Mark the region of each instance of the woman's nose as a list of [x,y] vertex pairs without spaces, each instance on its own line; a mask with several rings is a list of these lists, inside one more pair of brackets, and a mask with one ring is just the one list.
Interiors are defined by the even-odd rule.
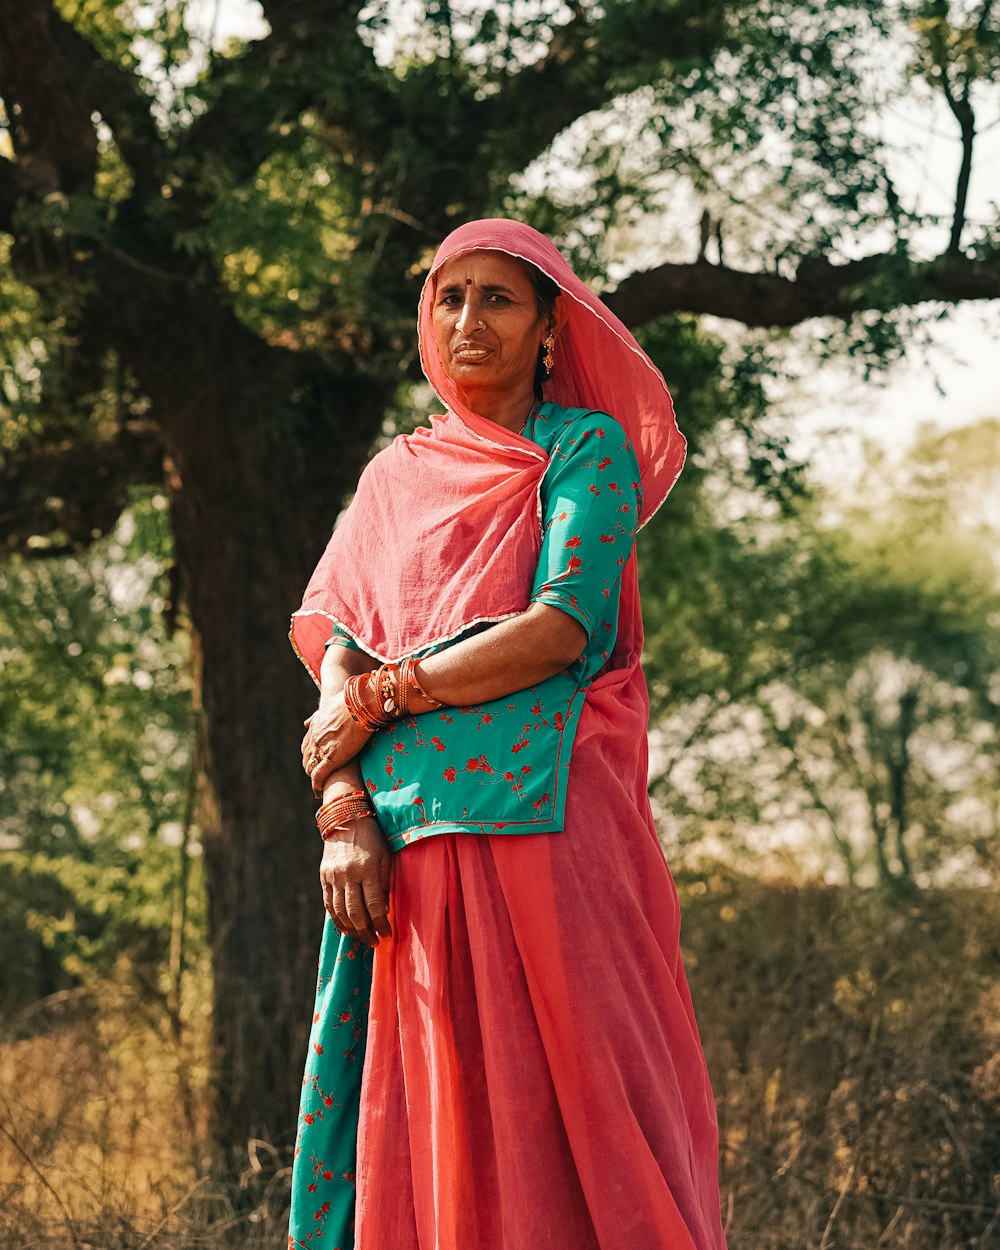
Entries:
[[480,322],[476,316],[471,299],[467,298],[462,306],[456,327],[460,332],[465,333],[471,332],[479,326]]

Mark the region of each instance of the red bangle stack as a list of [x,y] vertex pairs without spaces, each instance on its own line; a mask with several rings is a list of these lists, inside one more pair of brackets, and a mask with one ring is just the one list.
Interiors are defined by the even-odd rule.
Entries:
[[343,689],[346,707],[352,718],[370,733],[385,728],[397,720],[411,715],[413,695],[417,695],[428,705],[423,711],[439,708],[445,705],[428,695],[421,686],[415,675],[417,660],[408,657],[401,664],[387,663],[370,673],[349,677]]
[[356,722],[371,734],[391,724],[394,717],[386,716],[377,698],[378,689],[373,680],[381,670],[376,670],[375,673],[349,677],[343,688],[345,704],[350,715]]
[[411,695],[411,691],[415,692],[431,706],[426,710],[433,710],[445,706],[442,702],[428,695],[419,682],[415,673],[416,666],[419,661],[413,658],[408,658],[402,662],[400,673],[400,685],[404,703],[408,706]]
[[329,839],[332,834],[350,822],[375,815],[369,796],[364,790],[355,790],[323,804],[316,813],[316,821],[320,834],[324,841]]

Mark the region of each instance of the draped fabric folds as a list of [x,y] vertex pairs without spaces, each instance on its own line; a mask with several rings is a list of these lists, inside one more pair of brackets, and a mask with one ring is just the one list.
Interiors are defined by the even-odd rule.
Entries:
[[[330,1036],[348,1091],[353,1077],[338,1032],[365,991],[343,952],[326,951],[332,982],[321,984],[303,1107],[307,1120],[292,1188],[303,1187],[288,1246],[311,1247],[322,1219],[327,1250],[453,1250],[725,1250],[718,1189],[716,1112],[680,954],[677,896],[657,838],[646,791],[648,695],[640,664],[643,636],[634,551],[622,550],[617,629],[608,662],[585,685],[570,762],[562,829],[514,837],[446,831],[410,844],[394,855],[390,910],[394,936],[376,950],[358,1112],[356,1225],[332,1221],[343,1192],[322,1201],[325,1158],[343,1159],[340,1181],[352,1175],[342,1115],[328,1119],[342,1136],[326,1145],[314,1138],[317,1096],[340,1104],[317,1065]],[[444,261],[463,252],[490,248],[529,261],[558,284],[567,314],[544,399],[571,408],[612,414],[634,447],[641,480],[642,522],[649,521],[680,473],[686,449],[663,377],[620,321],[580,281],[551,242],[523,224],[496,218],[464,225],[443,241],[425,284],[419,308],[420,351],[425,374],[448,409],[425,429],[397,439],[370,463],[292,619],[292,644],[315,677],[334,620],[354,643],[380,659],[398,659],[525,609],[541,547],[541,485],[551,463],[539,443],[500,428],[464,406],[437,352],[431,322],[437,272]],[[479,771],[456,773],[455,785],[478,785]],[[572,541],[611,543],[610,533],[597,532]]]
[[395,862],[393,921],[399,937],[376,954],[358,1161],[358,1250],[724,1250],[719,1205],[715,1108],[679,952],[677,896],[646,810],[637,808],[632,776],[616,777],[606,760],[603,717],[585,708],[573,759],[564,833],[510,838],[449,835],[428,839],[404,851]]
[[[560,288],[567,315],[556,345],[554,370],[544,389],[545,399],[563,406],[608,412],[623,426],[639,461],[643,500],[640,526],[653,516],[681,472],[686,448],[663,376],[617,317],[577,278],[553,243],[523,223],[491,218],[460,227],[442,242],[422,291],[418,317],[421,360],[425,374],[449,410],[412,434],[398,438],[372,460],[313,574],[291,625],[291,642],[316,680],[332,619],[343,625],[363,648],[380,660],[397,659],[452,637],[476,621],[495,620],[522,610],[539,544],[537,494],[548,463],[534,443],[479,416],[463,403],[436,350],[431,323],[438,268],[449,258],[469,250],[492,249],[523,258],[551,277]],[[619,628],[620,647],[637,663],[642,631],[631,639]],[[624,616],[638,622],[638,604],[624,603]]]

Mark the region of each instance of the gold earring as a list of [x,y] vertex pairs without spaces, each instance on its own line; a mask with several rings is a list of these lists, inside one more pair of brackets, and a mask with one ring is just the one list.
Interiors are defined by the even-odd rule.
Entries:
[[554,335],[550,332],[542,345],[544,349],[543,363],[547,376],[551,376],[554,365],[554,358],[553,351],[555,343]]

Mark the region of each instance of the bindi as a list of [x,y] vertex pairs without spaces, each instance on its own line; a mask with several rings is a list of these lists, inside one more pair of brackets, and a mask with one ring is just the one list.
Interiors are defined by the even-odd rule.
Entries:
[[472,285],[472,281],[471,277],[467,277],[466,282],[466,286]]

